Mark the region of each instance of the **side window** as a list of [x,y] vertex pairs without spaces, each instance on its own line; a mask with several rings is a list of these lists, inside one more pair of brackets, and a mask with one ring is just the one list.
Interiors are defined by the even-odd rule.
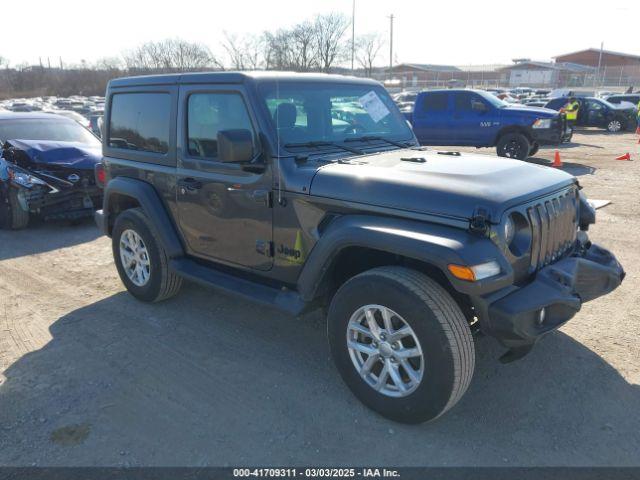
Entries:
[[241,95],[237,93],[193,93],[188,97],[187,116],[188,154],[192,156],[206,158],[216,158],[218,153],[217,144],[217,133],[222,130],[245,129],[254,132],[247,107]]
[[460,112],[468,112],[472,110],[472,96],[470,93],[462,92],[455,95],[454,99],[455,101],[455,111]]
[[427,112],[442,112],[447,110],[448,106],[448,93],[444,92],[436,92],[434,93],[430,93],[425,96],[424,105],[424,110]]
[[108,145],[113,148],[118,148],[162,154],[167,154],[169,146],[171,113],[171,96],[167,93],[119,93],[112,96]]
[[602,104],[596,101],[589,101],[587,104],[587,109],[597,111],[601,110],[604,108]]
[[455,110],[459,112],[465,112],[486,110],[486,105],[484,101],[477,95],[473,93],[467,92],[461,92],[456,94],[455,95]]

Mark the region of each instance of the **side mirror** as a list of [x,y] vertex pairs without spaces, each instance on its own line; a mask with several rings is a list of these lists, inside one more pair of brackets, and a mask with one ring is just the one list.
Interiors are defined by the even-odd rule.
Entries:
[[253,135],[248,129],[232,129],[228,130],[222,130],[217,133],[217,143],[218,157],[222,162],[229,163],[241,163],[250,162],[253,157]]

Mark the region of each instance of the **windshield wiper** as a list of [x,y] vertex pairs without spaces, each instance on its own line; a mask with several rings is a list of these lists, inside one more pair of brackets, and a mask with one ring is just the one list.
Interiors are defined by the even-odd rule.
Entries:
[[366,153],[361,150],[344,145],[335,142],[321,141],[308,141],[310,142],[292,143],[288,143],[284,145],[285,148],[292,147],[302,147],[300,148],[309,147],[316,147],[331,146],[336,147],[349,152],[359,155],[363,155]]
[[409,145],[406,143],[398,142],[379,136],[363,136],[359,137],[354,137],[346,138],[343,142],[355,142],[378,141],[383,141],[391,145],[396,146],[402,148],[406,148],[411,145]]

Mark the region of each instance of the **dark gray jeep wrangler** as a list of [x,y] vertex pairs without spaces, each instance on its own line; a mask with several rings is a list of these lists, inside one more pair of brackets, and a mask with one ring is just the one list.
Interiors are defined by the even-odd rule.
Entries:
[[104,162],[96,175],[105,181],[104,208],[95,215],[98,224],[113,240],[114,260],[125,287],[137,298],[151,303],[177,294],[185,277],[297,315],[326,306],[330,348],[341,376],[359,399],[377,412],[400,422],[420,422],[437,418],[457,403],[468,387],[474,370],[474,331],[481,331],[498,339],[508,350],[502,360],[511,361],[527,353],[542,335],[561,326],[579,311],[581,304],[616,289],[625,273],[612,254],[590,242],[585,231],[596,219],[575,178],[561,171],[510,159],[422,149],[384,88],[374,81],[327,75],[222,72],[115,79],[109,83],[103,146]]

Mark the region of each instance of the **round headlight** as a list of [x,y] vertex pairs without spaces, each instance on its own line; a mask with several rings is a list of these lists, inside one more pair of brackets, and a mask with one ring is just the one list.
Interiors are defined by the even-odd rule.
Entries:
[[503,232],[505,244],[514,256],[519,257],[523,255],[529,250],[531,243],[531,229],[528,221],[520,212],[513,212],[506,218],[504,225],[504,232]]
[[509,246],[512,242],[515,235],[515,224],[513,220],[512,216],[508,216],[506,221],[504,225],[504,237],[506,245]]

